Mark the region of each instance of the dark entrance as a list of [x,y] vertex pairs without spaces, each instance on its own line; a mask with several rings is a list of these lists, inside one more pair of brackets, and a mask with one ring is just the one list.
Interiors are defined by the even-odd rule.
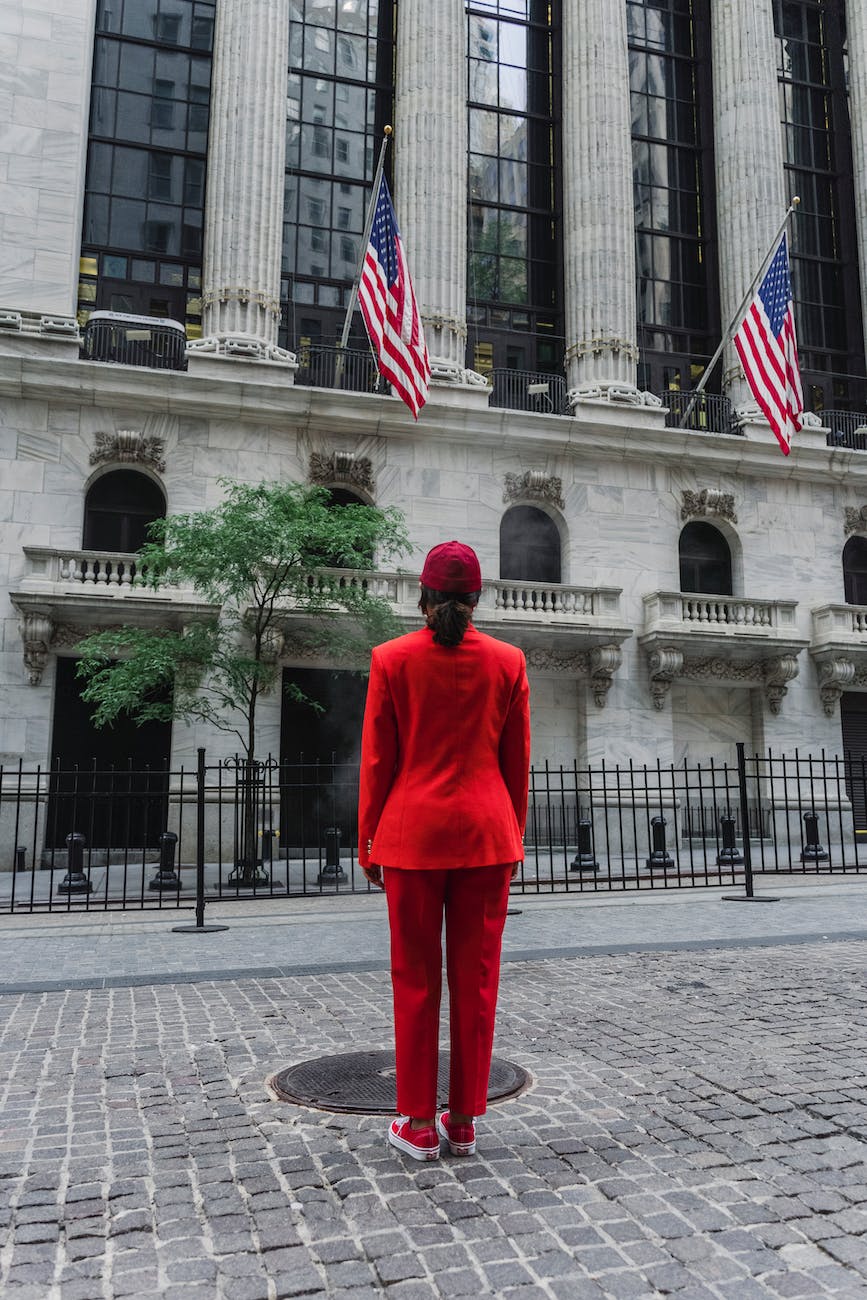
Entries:
[[292,858],[323,849],[326,829],[339,826],[341,847],[355,846],[357,830],[357,786],[362,722],[367,686],[366,678],[344,671],[313,669],[287,669],[284,673],[284,686],[290,681],[323,707],[321,713],[293,699],[284,689],[281,725],[281,760],[280,839]]
[[132,470],[114,470],[100,477],[91,486],[86,497],[83,539],[83,549],[88,550],[125,553],[135,553],[148,539],[148,526],[166,513],[165,499],[159,486],[145,475]]
[[78,660],[60,657],[57,661],[51,756],[52,768],[45,847],[63,848],[66,836],[73,830],[84,834],[89,848],[129,849],[131,853],[158,846],[157,836],[166,828],[168,777],[172,725],[153,721],[137,727],[129,718],[120,718],[113,726],[100,729],[91,724],[91,707],[81,700],[82,682],[74,676]]
[[846,790],[852,804],[854,823],[856,832],[863,835],[867,834],[867,693],[851,692],[842,694],[840,702],[843,752],[845,764]]

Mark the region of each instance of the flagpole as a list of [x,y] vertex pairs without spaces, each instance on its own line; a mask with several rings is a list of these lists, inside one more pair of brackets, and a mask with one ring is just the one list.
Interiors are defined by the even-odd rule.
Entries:
[[786,228],[791,215],[795,212],[801,201],[800,196],[794,196],[772,241],[770,250],[765,258],[737,310],[720,344],[706,368],[679,423],[679,428],[683,430],[696,405],[717,362],[735,334],[742,315],[752,299],[756,289],[767,271],[776,252],[778,243]]
[[385,125],[377,166],[375,173],[371,198],[366,216],[365,225],[360,248],[360,255],[344,322],[335,369],[334,387],[339,389],[342,379],[345,361],[345,352],[357,299],[376,208],[384,166],[387,147],[393,132],[392,125]]

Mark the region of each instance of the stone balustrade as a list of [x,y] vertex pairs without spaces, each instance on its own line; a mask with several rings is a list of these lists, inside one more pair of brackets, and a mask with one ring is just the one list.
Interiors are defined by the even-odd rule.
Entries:
[[647,632],[662,626],[687,631],[692,628],[725,636],[742,633],[772,634],[779,631],[785,634],[792,634],[796,629],[795,615],[798,602],[688,593],[657,592],[644,597]]
[[[475,620],[482,626],[514,624],[526,628],[560,627],[564,630],[596,628],[602,633],[615,631],[619,642],[632,632],[620,620],[620,588],[593,588],[498,579],[485,581]],[[167,585],[155,591],[144,584],[142,571],[134,554],[72,549],[25,547],[29,570],[18,586],[22,592],[67,601],[79,592],[81,599],[110,596],[140,597],[145,601],[157,599],[163,604],[181,600],[189,602],[192,593]],[[417,575],[323,567],[309,576],[308,581],[322,602],[348,588],[361,588],[372,596],[386,599],[401,619],[416,619],[419,590]],[[299,602],[288,599],[286,609],[288,614]]]
[[813,644],[817,646],[842,638],[848,641],[857,641],[863,638],[867,647],[867,606],[840,604],[830,604],[812,610],[813,636]]

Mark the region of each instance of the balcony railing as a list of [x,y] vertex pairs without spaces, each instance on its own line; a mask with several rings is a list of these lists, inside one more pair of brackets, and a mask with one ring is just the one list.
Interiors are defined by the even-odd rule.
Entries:
[[727,636],[743,633],[771,633],[779,631],[790,636],[795,630],[795,613],[798,602],[686,593],[657,592],[644,597],[648,631],[662,625],[671,629],[679,625],[687,634],[691,630],[721,633]]
[[826,410],[819,413],[823,424],[830,429],[826,439],[828,447],[844,447],[855,450],[867,450],[867,412],[857,411]]
[[842,639],[856,641],[863,639],[867,649],[867,606],[840,604],[830,604],[812,610],[814,639],[817,644]]
[[494,408],[540,413],[559,414],[568,414],[566,395],[566,381],[564,375],[496,368],[489,373],[493,391],[489,398],[489,405]]
[[[743,432],[735,422],[731,404],[728,398],[720,395],[701,392],[698,396],[689,416],[686,427],[692,430],[739,435]],[[687,410],[694,395],[691,391],[668,390],[660,395],[663,405],[669,409],[665,424],[670,427],[679,427],[683,416]]]
[[[21,592],[66,600],[80,590],[83,597],[114,596],[161,597],[163,603],[174,600],[189,601],[193,593],[166,586],[156,592],[144,585],[143,573],[134,554],[34,547],[24,548],[30,568],[20,585]],[[517,623],[528,622],[538,625],[585,626],[598,620],[601,627],[620,625],[619,588],[595,588],[494,579],[484,582],[476,618],[481,622]],[[308,584],[322,602],[349,588],[360,588],[372,595],[386,599],[402,618],[416,618],[419,592],[417,575],[323,567],[308,575]],[[287,613],[296,602],[287,601]]]
[[314,387],[331,388],[337,387],[344,391],[373,393],[377,392],[388,393],[391,387],[380,376],[374,358],[369,350],[347,348],[343,350],[335,345],[311,344],[300,346],[297,351],[298,370],[295,375],[295,383]]
[[186,335],[183,324],[170,319],[97,311],[92,313],[84,327],[82,339],[81,358],[86,360],[158,369],[187,370]]

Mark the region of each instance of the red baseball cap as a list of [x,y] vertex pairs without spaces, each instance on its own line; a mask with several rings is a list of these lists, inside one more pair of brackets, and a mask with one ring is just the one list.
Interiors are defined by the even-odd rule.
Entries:
[[455,540],[437,545],[431,549],[426,557],[421,575],[421,582],[427,587],[435,591],[469,593],[481,590],[482,584],[481,571],[477,555],[472,548]]

